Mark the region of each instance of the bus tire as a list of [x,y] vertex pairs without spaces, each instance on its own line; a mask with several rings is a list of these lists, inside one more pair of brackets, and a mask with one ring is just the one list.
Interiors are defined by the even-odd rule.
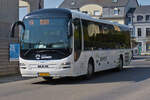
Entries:
[[53,78],[51,77],[43,77],[43,79],[49,82],[53,80]]
[[123,58],[121,56],[119,59],[119,63],[116,69],[116,71],[122,71],[123,69]]
[[87,70],[86,79],[91,79],[94,73],[94,66],[92,62],[90,61],[88,64]]

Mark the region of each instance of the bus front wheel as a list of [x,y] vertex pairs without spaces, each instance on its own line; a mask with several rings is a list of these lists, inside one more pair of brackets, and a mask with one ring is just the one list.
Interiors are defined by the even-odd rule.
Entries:
[[87,70],[86,79],[91,79],[94,73],[94,67],[92,63],[90,61],[88,64]]

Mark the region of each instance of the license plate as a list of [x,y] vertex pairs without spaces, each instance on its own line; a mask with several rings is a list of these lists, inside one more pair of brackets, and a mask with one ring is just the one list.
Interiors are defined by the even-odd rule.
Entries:
[[39,76],[42,77],[50,76],[50,73],[38,73]]

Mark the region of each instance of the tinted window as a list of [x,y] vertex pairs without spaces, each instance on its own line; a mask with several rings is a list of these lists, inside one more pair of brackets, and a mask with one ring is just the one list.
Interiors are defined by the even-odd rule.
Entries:
[[81,31],[81,27],[80,20],[79,19],[75,19],[74,22],[74,46],[75,50],[81,50],[82,46],[81,44],[83,43],[81,43],[82,41],[81,35],[82,37]]
[[94,49],[94,50],[101,49],[109,49],[130,48],[130,33],[128,28],[115,26],[107,24],[99,23],[83,20],[82,22],[83,22],[84,41],[84,46],[85,50],[89,50]]
[[121,49],[130,48],[130,33],[128,28],[115,26],[114,24],[114,26],[110,25],[107,25],[103,24],[103,28],[104,26],[103,30],[104,30],[102,37],[101,35],[101,44],[104,44],[100,46],[103,48],[104,49]]
[[119,33],[120,37],[119,40],[120,38],[120,43],[118,44],[122,44],[120,46],[121,49],[126,49],[131,48],[130,39],[130,29],[125,27],[120,27],[120,32]]
[[114,35],[115,37],[114,31],[114,27],[111,25],[106,24],[102,24],[103,30],[103,34],[102,34],[99,36],[98,37],[100,41],[101,47],[103,49],[111,49],[118,48],[115,46],[117,46],[115,42],[115,38]]
[[84,35],[84,49],[86,50],[90,49],[90,48],[92,45],[89,34],[88,33],[88,21],[82,20],[83,29]]
[[70,47],[69,43],[69,40],[67,36],[68,32],[68,25],[69,19],[67,18],[57,18],[59,17],[52,18],[52,17],[50,18],[32,19],[28,19],[24,20],[24,21],[26,28],[25,32],[23,36],[23,39],[21,43],[21,48],[24,49],[40,49],[44,48],[49,49],[68,48]]
[[74,60],[77,61],[80,55],[82,48],[82,35],[81,28],[80,19],[76,19],[72,22],[74,23],[74,49],[75,51]]
[[[40,54],[40,60],[44,60],[47,59],[47,60],[51,59],[61,59],[66,57],[70,55],[71,53],[72,43],[72,39],[70,38],[68,38],[69,28],[70,27],[68,23],[69,23],[70,19],[66,17],[50,17],[46,18],[41,18],[25,19],[24,21],[26,28],[25,33],[21,36],[23,36],[21,42],[21,51],[20,56],[24,59],[35,60],[37,59],[36,56],[37,53]],[[42,57],[43,55],[48,57]]]
[[83,25],[84,39],[84,48],[85,50],[98,49],[99,47],[97,42],[100,42],[98,41],[97,41],[97,37],[100,33],[101,35],[103,31],[102,32],[102,27],[100,27],[98,23],[93,22],[84,20],[82,20]]

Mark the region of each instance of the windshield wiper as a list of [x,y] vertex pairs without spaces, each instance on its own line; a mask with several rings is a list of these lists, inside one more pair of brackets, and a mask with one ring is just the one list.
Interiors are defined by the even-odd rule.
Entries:
[[46,50],[40,49],[37,49],[41,51],[37,51],[41,53],[42,52],[53,51],[59,53],[63,55],[67,55],[65,53],[59,50],[49,49],[44,49]]
[[[53,51],[63,55],[67,55],[65,53],[59,50],[49,49],[44,49],[46,50],[40,49],[36,49],[40,51],[37,52],[41,53],[42,52]],[[31,48],[25,52],[24,55],[25,56],[31,51],[35,49],[33,48]]]
[[[31,51],[35,49],[36,48],[30,48],[24,53],[24,57],[25,56]],[[40,41],[35,44],[41,44],[41,41]]]
[[[67,55],[65,53],[59,50],[55,50],[51,48],[30,48],[24,53],[24,57],[25,56],[31,51],[35,49],[36,50],[40,50],[37,52],[43,52],[50,51],[54,51],[64,55]],[[65,48],[63,49],[67,50],[67,48],[65,42],[56,42],[58,43],[53,43],[48,45],[61,44],[63,44]],[[35,43],[41,45],[39,44],[43,45],[41,44],[45,45],[43,42],[42,44],[40,40],[39,42]]]
[[25,52],[24,55],[25,56],[31,51],[35,48],[31,48]]

